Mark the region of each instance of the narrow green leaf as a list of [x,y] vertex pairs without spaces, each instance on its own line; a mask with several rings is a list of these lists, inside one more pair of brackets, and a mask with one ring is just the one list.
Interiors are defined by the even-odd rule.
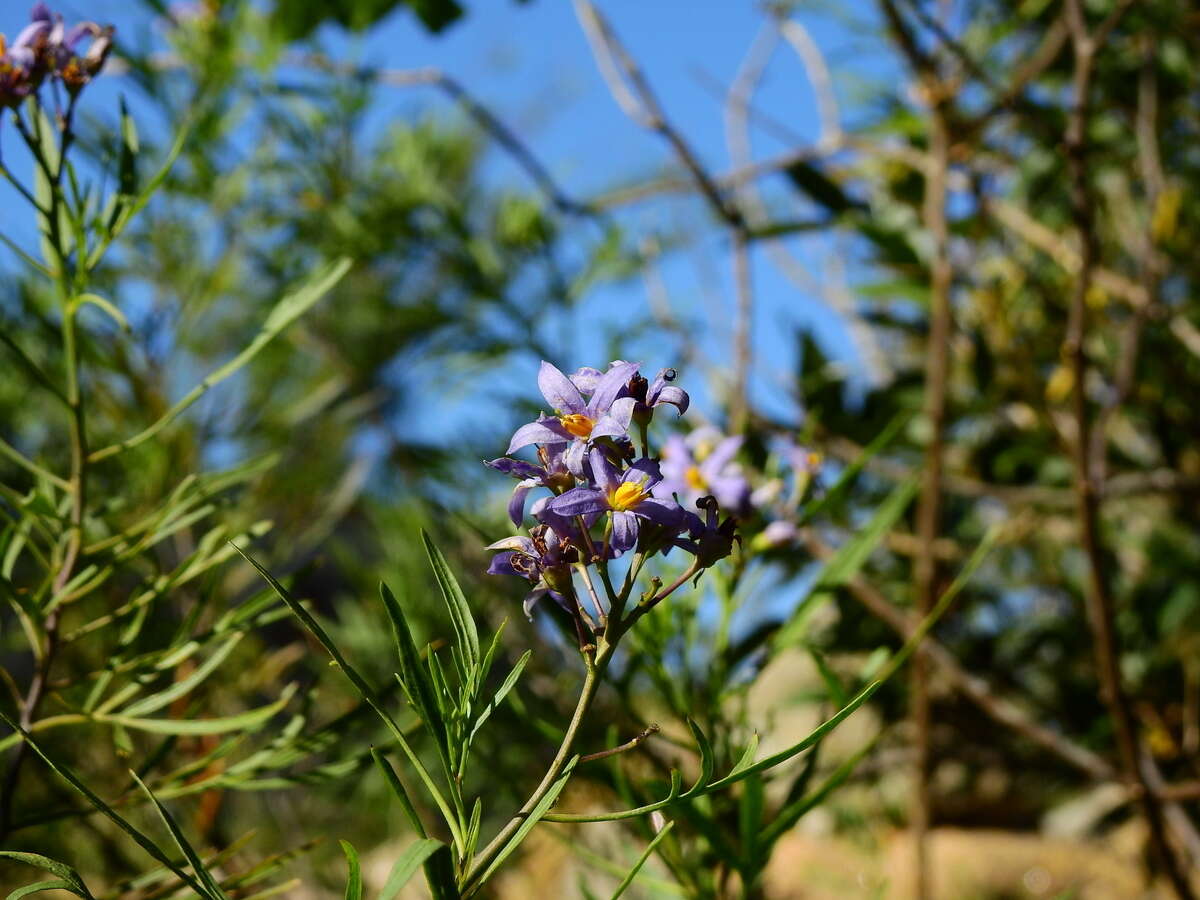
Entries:
[[447,734],[446,724],[441,712],[441,707],[429,676],[423,666],[401,606],[387,585],[381,581],[379,588],[381,597],[391,622],[400,668],[400,682],[410,702],[433,736],[443,759],[448,759]]
[[348,878],[344,896],[345,900],[363,900],[363,886],[360,861],[357,852],[350,843],[341,839],[339,842],[348,863]]
[[123,714],[107,714],[95,716],[96,721],[107,722],[136,730],[159,734],[184,735],[204,735],[226,733],[232,731],[250,731],[259,728],[285,707],[299,686],[293,683],[285,687],[278,700],[270,704],[233,716],[202,719],[168,719],[133,717]]
[[399,801],[403,810],[419,837],[424,838],[428,835],[406,791],[388,760],[373,746],[370,750],[372,758]]
[[69,890],[85,900],[93,900],[93,896],[75,869],[68,865],[39,854],[27,852],[0,850],[0,857],[9,859],[44,870],[56,876],[62,889]]
[[903,514],[917,492],[919,481],[915,476],[898,485],[878,507],[869,522],[838,550],[826,563],[808,590],[805,600],[798,608],[797,612],[774,637],[773,645],[778,649],[793,645],[804,637],[812,617],[823,604],[832,597],[831,589],[844,584],[856,575],[871,554]]
[[437,848],[425,863],[424,868],[427,883],[433,900],[460,900],[461,896],[456,879],[455,862],[450,847],[444,845]]
[[57,774],[66,781],[100,812],[127,834],[155,860],[169,869],[191,889],[201,896],[206,896],[200,884],[190,875],[179,867],[150,839],[117,813],[86,786],[68,767],[58,764],[49,757],[37,742],[24,732],[19,727],[6,713],[0,710],[0,720],[22,736],[31,749]]
[[124,333],[131,333],[131,328],[127,319],[117,306],[106,298],[94,293],[83,293],[76,296],[75,301],[82,305],[93,305],[110,317]]
[[118,168],[118,188],[120,193],[131,199],[136,195],[136,164],[140,149],[140,142],[135,122],[129,114],[123,95],[120,99],[120,118],[121,150]]
[[756,731],[752,736],[741,756],[730,771],[730,775],[737,774],[752,765],[758,748],[760,737]]
[[480,648],[477,630],[470,608],[444,557],[426,532],[422,530],[421,535],[430,562],[449,611],[453,626],[467,661],[473,672],[478,670],[480,659]]
[[839,677],[829,666],[824,656],[816,647],[808,646],[808,651],[816,666],[820,675],[824,682],[830,698],[836,707],[844,706],[849,698]]
[[99,461],[139,445],[158,434],[212,388],[237,372],[253,359],[259,352],[297,318],[312,306],[337,284],[353,264],[348,258],[342,258],[313,272],[306,281],[278,302],[257,335],[237,356],[211,373],[151,425],[132,437],[95,451],[89,455],[89,462]]
[[739,830],[740,844],[743,858],[749,861],[755,861],[758,856],[764,804],[763,777],[757,773],[742,782],[742,791],[738,803]]
[[470,746],[479,730],[512,689],[532,655],[532,651],[526,651],[520,658],[506,677],[487,706],[481,711],[474,724],[467,740],[467,746]]
[[761,843],[768,847],[789,830],[808,812],[820,804],[838,787],[847,780],[857,766],[878,741],[878,735],[842,763],[835,770],[817,789],[782,809],[761,833]]
[[619,885],[613,894],[611,900],[618,900],[634,880],[646,862],[653,853],[659,844],[670,832],[676,824],[672,821],[667,823],[658,832],[650,842],[632,868]]
[[179,826],[166,808],[136,773],[131,770],[130,774],[136,783],[148,797],[160,816],[176,844],[191,867],[195,875],[200,881],[203,888],[203,895],[214,900],[229,900],[210,872],[200,856],[187,840]]
[[421,866],[438,850],[446,846],[440,841],[432,839],[421,839],[410,845],[394,863],[387,880],[376,900],[393,900]]
[[862,690],[845,706],[819,726],[805,738],[796,744],[747,767],[735,774],[730,774],[709,785],[703,793],[710,793],[722,789],[740,781],[752,774],[770,769],[788,760],[816,744],[867,701],[883,683],[883,680],[873,682]]
[[682,778],[677,770],[670,770],[670,788],[667,798],[639,807],[613,813],[585,814],[548,814],[543,817],[545,821],[550,822],[575,824],[623,820],[637,818],[668,807],[680,798],[682,789]]
[[204,662],[185,678],[173,684],[168,688],[134,703],[120,711],[117,715],[128,717],[140,717],[158,711],[185,696],[200,684],[220,666],[245,635],[239,631],[222,645]]
[[566,785],[578,761],[578,755],[570,760],[559,777],[551,786],[522,823],[505,846],[497,853],[485,870],[474,879],[475,884],[485,884],[506,858],[517,849],[531,830],[549,811]]
[[482,810],[482,803],[481,798],[477,797],[473,805],[471,814],[468,825],[466,836],[466,856],[468,859],[472,857],[475,851],[480,831]]
[[463,848],[463,836],[459,830],[457,817],[424,765],[393,718],[381,705],[374,691],[365,680],[351,665],[316,619],[263,567],[241,547],[233,545],[236,551],[253,566],[310,632],[322,645],[366,702],[381,718],[421,779],[431,797],[436,803],[459,850]]
[[701,770],[694,785],[684,796],[684,798],[696,796],[710,783],[715,770],[715,759],[710,741],[696,722],[688,716],[686,722],[696,741],[700,755]]
[[6,900],[20,900],[23,898],[39,892],[51,890],[71,890],[70,886],[68,882],[56,879],[33,883],[17,889],[8,894]]
[[902,412],[892,419],[874,439],[866,446],[858,457],[845,467],[838,478],[820,498],[805,506],[801,519],[801,524],[812,521],[829,506],[839,500],[846,492],[853,481],[871,459],[888,446],[913,417],[911,412]]

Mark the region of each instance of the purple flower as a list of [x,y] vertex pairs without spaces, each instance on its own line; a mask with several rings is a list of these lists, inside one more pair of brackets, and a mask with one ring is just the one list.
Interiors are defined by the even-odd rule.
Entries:
[[690,403],[689,394],[672,384],[677,376],[676,370],[672,368],[663,368],[651,383],[641,376],[636,374],[631,380],[628,389],[629,393],[637,401],[634,412],[634,420],[644,427],[652,420],[654,407],[669,404],[675,406],[680,417],[686,412]]
[[53,25],[49,11],[43,3],[37,3],[31,13],[31,21],[19,34],[10,49],[6,46],[4,37],[0,34],[0,107],[15,108],[40,85],[45,69],[40,65],[42,56],[51,36]]
[[526,615],[530,617],[533,606],[543,597],[548,595],[566,609],[572,612],[575,601],[570,566],[579,560],[579,553],[570,540],[545,524],[532,528],[529,537],[515,536],[490,544],[487,549],[501,551],[492,560],[487,570],[487,574],[509,574],[526,579],[534,587],[526,596],[523,604]]
[[749,483],[734,459],[743,442],[741,436],[724,437],[714,428],[706,427],[694,430],[686,439],[676,435],[669,437],[663,449],[663,479],[655,490],[656,496],[667,497],[676,494],[693,504],[707,494],[714,495],[723,508],[741,512],[746,508],[750,491]]
[[582,516],[586,519],[611,512],[610,548],[618,554],[636,546],[641,519],[677,531],[683,526],[683,511],[675,502],[653,497],[652,491],[662,478],[657,462],[645,459],[636,462],[620,474],[600,449],[593,449],[589,457],[595,486],[589,485],[577,487],[549,501],[546,506],[554,514],[568,518]]
[[[112,48],[113,25],[101,26],[93,22],[82,22],[67,30],[61,15],[52,15],[45,3],[39,2],[31,10],[31,21],[22,31],[14,44],[14,50],[22,47],[32,53],[32,61],[29,67],[35,88],[48,71],[60,79],[69,93],[74,97],[101,70]],[[85,38],[91,39],[87,51],[81,57],[77,49]]]
[[709,495],[700,498],[696,505],[705,512],[704,520],[692,513],[686,513],[689,532],[689,540],[678,539],[675,544],[691,553],[695,556],[700,568],[708,568],[731,554],[734,541],[740,542],[740,536],[736,534],[736,517],[728,516],[722,521],[719,516],[720,508],[716,497]]
[[545,487],[557,494],[573,486],[575,482],[574,476],[567,470],[563,453],[569,445],[562,443],[538,446],[537,451],[540,465],[535,465],[521,460],[503,457],[483,463],[489,467],[519,479],[509,503],[508,512],[513,524],[520,525],[524,518],[525,502],[528,493],[538,487]]
[[567,443],[564,459],[567,469],[578,477],[585,477],[584,462],[588,448],[594,439],[604,437],[619,439],[626,438],[636,400],[620,396],[639,367],[636,363],[614,362],[606,372],[592,379],[591,372],[583,379],[590,395],[586,400],[579,386],[550,363],[542,361],[538,377],[539,388],[555,413],[550,416],[544,415],[518,429],[511,440],[506,455],[531,444]]
[[36,56],[32,50],[26,46],[14,45],[10,50],[6,47],[4,39],[0,34],[0,108],[16,108],[37,87],[34,73]]

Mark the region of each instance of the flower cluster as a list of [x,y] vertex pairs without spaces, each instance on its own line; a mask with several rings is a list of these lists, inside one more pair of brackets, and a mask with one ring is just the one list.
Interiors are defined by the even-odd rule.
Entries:
[[[101,26],[91,22],[82,22],[67,30],[61,15],[53,15],[43,2],[38,2],[32,10],[29,22],[9,48],[4,37],[0,34],[0,108],[16,108],[27,97],[37,91],[48,76],[60,82],[73,99],[102,68],[112,48],[113,26]],[[86,41],[86,52],[80,53]]]
[[[518,480],[508,507],[511,519],[519,527],[525,520],[528,494],[536,489],[548,490],[529,509],[537,524],[525,535],[493,543],[488,549],[499,551],[489,568],[489,573],[517,575],[528,580],[532,588],[526,599],[526,613],[538,599],[547,595],[577,615],[573,568],[587,578],[587,567],[606,564],[631,551],[648,556],[678,548],[695,557],[689,572],[698,572],[730,554],[735,539],[733,518],[720,519],[719,506],[744,504],[743,493],[728,481],[725,464],[703,472],[711,491],[701,490],[702,482],[649,455],[648,431],[655,412],[664,405],[674,406],[680,416],[689,408],[689,394],[673,384],[677,373],[665,368],[651,381],[639,374],[639,364],[617,360],[603,372],[587,366],[568,376],[546,361],[541,364],[537,383],[551,411],[516,430],[505,456],[485,464]],[[535,444],[537,463],[514,458],[511,454]],[[680,504],[681,496],[705,513],[703,518]],[[724,452],[726,464],[738,448],[735,443]]]

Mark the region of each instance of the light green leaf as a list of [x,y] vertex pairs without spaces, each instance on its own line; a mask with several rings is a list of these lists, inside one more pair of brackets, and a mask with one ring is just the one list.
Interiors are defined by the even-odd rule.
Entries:
[[127,728],[159,734],[188,735],[201,735],[218,734],[233,731],[252,731],[263,725],[286,706],[298,687],[295,682],[286,686],[278,700],[268,705],[233,716],[202,719],[166,719],[133,717],[122,714],[96,715],[95,720],[121,725]]
[[549,811],[566,785],[580,757],[576,756],[571,759],[564,768],[562,773],[533,808],[529,814],[502,849],[498,851],[485,870],[472,880],[477,884],[485,884],[506,858],[517,849],[531,830]]
[[172,837],[203,887],[203,895],[215,900],[229,900],[208,869],[200,856],[187,840],[179,826],[166,808],[136,773],[131,770],[130,775],[148,797],[160,816]]
[[305,282],[279,301],[269,315],[261,330],[247,346],[231,360],[211,373],[151,425],[134,436],[95,451],[88,456],[89,462],[96,462],[137,446],[157,435],[212,388],[240,370],[289,325],[318,301],[341,280],[352,265],[351,259],[342,258],[314,271]]
[[378,900],[393,900],[420,867],[439,849],[446,846],[440,841],[432,839],[421,839],[410,845],[394,863],[387,880],[377,899]]
[[459,644],[462,648],[472,676],[478,671],[480,660],[480,648],[477,629],[468,604],[444,557],[426,532],[422,530],[421,535],[431,565],[446,603]]
[[393,635],[400,667],[400,682],[410,702],[434,738],[444,762],[448,761],[447,729],[433,684],[422,663],[402,609],[387,585],[381,582],[379,588],[381,597],[392,624]]
[[245,635],[241,632],[237,632],[217,649],[209,658],[185,678],[173,684],[168,688],[132,704],[116,714],[125,717],[141,717],[167,707],[175,701],[185,696],[200,684],[220,666]]
[[56,886],[62,889],[71,891],[85,900],[93,900],[93,896],[75,869],[68,865],[39,854],[27,852],[0,850],[0,858],[6,858],[38,868],[57,876]]
[[348,862],[348,878],[344,896],[345,900],[362,900],[363,894],[363,886],[360,861],[357,852],[351,844],[344,840],[338,841]]
[[94,293],[83,293],[75,296],[75,301],[81,305],[93,305],[109,316],[124,333],[131,333],[131,328],[127,319],[117,306],[106,298]]
[[756,731],[752,736],[741,756],[730,771],[730,775],[737,774],[752,765],[758,748],[760,737]]
[[612,896],[611,900],[618,900],[632,883],[646,862],[660,843],[670,832],[673,828],[675,823],[671,821],[665,824],[652,839],[629,872],[618,886]]
[[406,791],[392,767],[386,758],[377,748],[371,747],[370,754],[399,801],[403,810],[419,837],[425,838],[427,834],[423,824]]
[[472,743],[478,731],[515,685],[522,672],[532,655],[532,651],[526,651],[520,658],[506,677],[487,706],[481,711],[474,724],[467,740],[467,747]]
[[441,791],[393,718],[380,704],[375,692],[366,681],[351,665],[316,619],[263,567],[241,547],[232,546],[253,566],[310,632],[322,645],[366,702],[381,718],[421,779],[431,797],[438,807],[459,851],[463,846],[463,836],[458,826],[458,820]]
[[31,749],[57,774],[66,781],[100,812],[127,834],[154,859],[174,873],[182,882],[202,897],[206,895],[200,884],[190,875],[178,866],[148,837],[122,817],[88,788],[68,767],[58,764],[48,756],[37,742],[24,732],[19,727],[6,713],[0,710],[0,720],[22,736]]
[[701,770],[694,785],[684,796],[685,798],[698,795],[712,779],[715,769],[715,759],[710,741],[698,724],[688,716],[686,722],[696,741],[701,759]]

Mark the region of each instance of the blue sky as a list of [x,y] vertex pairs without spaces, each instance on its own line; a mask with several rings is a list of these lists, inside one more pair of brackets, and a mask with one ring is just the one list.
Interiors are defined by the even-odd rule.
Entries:
[[[602,81],[570,4],[564,0],[536,0],[524,5],[493,0],[473,3],[466,18],[441,36],[430,36],[408,12],[399,10],[365,35],[353,36],[331,27],[319,34],[332,56],[389,68],[438,67],[452,75],[524,139],[569,196],[585,199],[611,186],[676,165],[661,138],[642,130],[621,112]],[[751,2],[620,1],[601,4],[615,30],[642,65],[668,115],[714,173],[731,168],[723,130],[721,92],[730,83],[764,20]],[[817,295],[786,280],[759,247],[752,258],[756,294],[754,401],[786,421],[800,415],[783,386],[793,363],[795,327],[800,323],[814,330],[829,352],[862,371],[842,320]],[[676,313],[703,323],[702,350],[715,369],[729,365],[733,301],[728,245],[717,229],[700,229],[708,235],[694,250],[669,257],[660,268],[665,293]],[[872,37],[867,6],[857,3],[832,11],[797,14],[829,57],[845,124],[860,116],[863,84],[893,75]],[[755,104],[802,140],[814,140],[818,133],[814,96],[792,50],[781,43]],[[647,309],[648,289],[640,280],[594,290],[557,361],[566,366],[597,363],[603,324]],[[647,237],[706,221],[703,205],[683,198],[628,208],[620,217],[633,234]],[[380,124],[419,111],[440,110],[453,115],[453,104],[431,88],[382,90],[374,114]],[[144,33],[148,21],[139,4],[112,0],[61,5],[70,20],[83,13],[97,21],[114,21],[125,36]],[[827,281],[832,247],[810,242],[792,245],[813,282]],[[499,149],[490,158],[486,176],[498,184],[530,185],[526,175]],[[662,342],[650,341],[624,355],[642,359],[651,370],[675,362]],[[754,156],[763,159],[795,146],[758,127],[754,131]],[[0,28],[14,35],[25,18],[17,4],[4,4]],[[94,91],[94,103],[111,102],[124,87],[116,76]],[[784,216],[805,217],[806,209],[798,201],[777,211]],[[521,361],[522,374],[532,376],[537,360]],[[12,209],[11,190],[0,201]],[[856,276],[852,261],[846,261],[850,279]]]

